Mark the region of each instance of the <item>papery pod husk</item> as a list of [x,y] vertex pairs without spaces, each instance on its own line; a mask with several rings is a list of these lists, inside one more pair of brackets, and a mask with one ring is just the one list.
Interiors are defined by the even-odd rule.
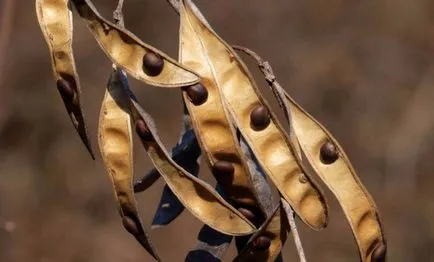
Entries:
[[[133,77],[150,85],[169,88],[173,88],[191,85],[196,83],[200,80],[196,74],[182,66],[163,52],[145,43],[129,31],[108,21],[100,15],[93,4],[90,0],[71,0],[79,14],[86,22],[90,30],[100,46],[113,63]],[[157,55],[164,63],[162,70],[158,75],[148,75],[143,68],[143,59],[148,52]]]
[[[303,153],[315,171],[336,197],[340,204],[349,222],[359,248],[360,256],[362,261],[384,261],[386,257],[386,242],[382,225],[377,208],[373,199],[361,182],[344,151],[342,147],[326,128],[316,120],[299,105],[284,91],[286,102],[290,109],[292,122],[291,123],[292,128],[301,147]],[[330,143],[336,148],[336,159],[331,163],[326,163],[321,160],[321,149],[325,143]]]
[[[186,257],[185,262],[199,262],[203,261],[210,262],[218,262],[222,260],[228,249],[233,238],[233,236],[227,235],[219,232],[211,228],[206,225],[204,225],[201,229],[198,235],[198,242],[194,249],[189,252]],[[227,201],[227,197],[218,183],[215,190]],[[242,237],[248,237],[247,235]]]
[[69,0],[36,0],[36,12],[39,24],[49,48],[53,71],[57,86],[69,116],[73,125],[90,154],[93,159],[95,159],[90,140],[87,130],[81,102],[81,90],[79,78],[77,72],[72,48],[73,34],[72,14],[69,8]]
[[[287,239],[287,236],[290,229],[288,221],[281,202],[277,207],[273,213],[264,223],[259,229],[251,238],[245,248],[233,261],[236,262],[273,262],[279,257],[281,249],[282,249]],[[271,241],[271,246],[267,249],[261,249],[255,244],[255,240],[262,236],[268,237]]]
[[[253,79],[244,64],[231,47],[220,38],[210,27],[198,10],[190,0],[184,0],[185,11],[190,20],[194,20],[195,32],[201,36],[202,45],[207,49],[209,60],[213,67],[224,100],[227,104],[227,108],[234,119],[236,125],[240,130],[265,172],[272,180],[284,198],[290,203],[294,210],[304,222],[314,229],[321,229],[327,225],[328,216],[326,203],[322,193],[314,181],[308,177],[303,166],[290,145],[289,139],[273,114],[260,94]],[[259,105],[266,107],[270,116],[270,124],[264,129],[258,132],[251,127],[250,116],[252,111]]]
[[133,186],[133,144],[131,128],[131,122],[128,93],[125,90],[122,82],[123,72],[113,69],[102,104],[100,115],[98,133],[99,145],[103,161],[105,165],[113,186],[120,213],[124,226],[138,241],[156,260],[160,260],[142,224],[138,214],[137,205],[134,195]]
[[172,191],[189,211],[201,221],[217,231],[230,235],[247,235],[252,233],[256,230],[255,226],[246,219],[235,209],[220,196],[211,186],[187,172],[181,167],[173,161],[157,135],[157,131],[154,123],[152,119],[140,106],[134,99],[129,99],[136,124],[136,129],[151,160]]
[[[197,35],[194,28],[201,25],[194,25],[199,21],[191,19],[191,15],[187,13],[182,2],[180,3],[179,10],[181,22],[180,29],[180,43],[179,60],[183,65],[196,72],[201,78],[202,92],[199,94],[201,101],[200,105],[191,98],[187,89],[183,94],[185,103],[186,104],[200,145],[204,156],[213,171],[214,176],[223,189],[229,200],[238,208],[246,208],[254,211],[257,217],[265,217],[260,207],[252,185],[246,159],[238,143],[234,126],[232,124],[221,95],[218,80],[219,76],[214,72],[213,63],[202,43],[201,35]],[[222,164],[229,169],[233,168],[233,173],[222,170]]]

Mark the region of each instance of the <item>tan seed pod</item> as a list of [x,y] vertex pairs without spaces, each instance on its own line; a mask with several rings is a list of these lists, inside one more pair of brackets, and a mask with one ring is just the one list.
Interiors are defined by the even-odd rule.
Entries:
[[125,29],[108,21],[101,16],[90,0],[73,0],[72,1],[80,16],[84,19],[95,38],[102,49],[112,61],[115,64],[133,77],[148,84],[156,86],[169,88],[193,85],[199,81],[198,76],[194,73],[183,67],[167,55],[157,49],[146,44],[133,34]]
[[102,104],[100,115],[98,133],[100,151],[108,173],[112,182],[115,194],[123,224],[127,231],[132,234],[145,249],[157,260],[160,260],[148,237],[146,232],[143,227],[138,214],[136,201],[134,196],[133,185],[133,144],[131,128],[131,121],[128,95],[125,90],[121,81],[123,72],[119,70],[113,69]]
[[[260,94],[253,79],[244,64],[231,47],[220,38],[210,27],[198,10],[190,0],[184,0],[185,14],[191,22],[195,33],[200,36],[201,44],[207,51],[206,55],[216,77],[217,82],[229,111],[234,118],[235,122],[266,173],[272,180],[282,195],[290,204],[303,221],[314,229],[319,229],[325,227],[327,223],[327,208],[324,197],[317,186],[306,174],[301,162],[290,147],[290,141],[275,117],[270,111],[265,101]],[[307,177],[304,181],[300,181],[300,177]]]
[[234,260],[234,262],[251,262],[249,261],[258,262],[274,262],[279,255],[286,241],[289,230],[290,230],[288,221],[286,217],[286,213],[284,212],[282,204],[280,204],[273,213],[264,223],[258,231],[253,235],[244,249]]
[[317,121],[300,106],[285,92],[286,101],[290,108],[292,120],[291,125],[300,144],[302,151],[313,168],[337,198],[349,222],[358,245],[362,261],[376,261],[373,254],[380,253],[382,255],[375,255],[375,257],[386,255],[381,252],[375,250],[385,250],[386,245],[379,214],[372,198],[359,179],[343,149],[332,135]]
[[79,79],[76,69],[72,46],[72,33],[73,29],[72,20],[72,15],[68,5],[69,0],[36,0],[36,12],[39,24],[49,48],[54,76],[56,80],[57,87],[73,124],[80,137],[93,159],[95,158],[87,131],[85,120],[81,104],[81,91]]
[[152,119],[140,106],[137,102],[131,99],[131,105],[137,131],[148,154],[155,167],[164,179],[169,187],[178,198],[183,205],[195,216],[204,223],[216,230],[225,234],[237,236],[252,234],[256,229],[253,225],[228,203],[208,184],[190,174],[172,160],[169,154],[158,137],[155,125]]
[[186,88],[183,96],[192,120],[193,126],[204,156],[209,164],[216,179],[223,189],[227,197],[236,205],[260,210],[259,205],[252,186],[246,160],[237,140],[235,130],[231,122],[219,89],[218,76],[215,72],[213,64],[210,60],[215,58],[208,56],[209,50],[202,44],[203,40],[201,35],[196,33],[195,28],[199,26],[196,19],[191,19],[191,16],[186,12],[184,7],[181,3],[180,8],[180,15],[181,23],[180,30],[180,62],[185,66],[198,73],[202,80],[200,83]]

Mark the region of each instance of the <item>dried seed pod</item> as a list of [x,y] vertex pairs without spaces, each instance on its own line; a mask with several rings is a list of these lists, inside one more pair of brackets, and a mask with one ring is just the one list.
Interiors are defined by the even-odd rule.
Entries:
[[88,27],[103,50],[112,61],[119,67],[133,77],[148,84],[163,87],[176,87],[193,85],[199,81],[198,75],[186,69],[168,56],[155,48],[146,44],[130,32],[110,22],[102,17],[98,12],[90,0],[71,0],[79,14],[86,22]]
[[131,124],[129,106],[129,98],[122,84],[120,79],[124,73],[114,69],[110,77],[109,83],[102,104],[100,115],[98,133],[100,149],[105,166],[112,182],[124,226],[155,259],[160,260],[148,237],[142,225],[138,215],[137,206],[132,185],[133,177],[133,158],[132,141]]
[[[317,121],[300,106],[285,92],[286,102],[290,108],[292,120],[292,127],[303,151],[312,167],[334,194],[339,202],[349,222],[358,245],[362,261],[370,261],[376,257],[385,257],[385,248],[386,246],[379,214],[372,198],[359,179],[345,153],[334,137]],[[377,246],[385,247],[377,252]],[[373,253],[381,255],[373,255]]]
[[36,11],[39,23],[49,48],[54,76],[55,74],[56,84],[71,120],[80,137],[93,159],[95,159],[87,129],[81,104],[81,90],[78,76],[76,69],[72,48],[72,32],[73,28],[72,21],[72,15],[68,5],[68,0],[36,0]]
[[282,248],[287,239],[287,235],[289,230],[289,226],[282,204],[279,204],[272,214],[264,223],[261,227],[251,238],[246,246],[234,260],[234,262],[253,261],[262,262],[266,261],[270,262],[274,262],[279,255]]
[[252,233],[256,230],[253,224],[246,219],[235,209],[220,196],[211,186],[187,172],[172,160],[157,135],[155,125],[152,119],[140,106],[137,102],[131,99],[131,107],[135,121],[144,121],[153,138],[153,141],[146,140],[142,140],[144,146],[151,160],[172,191],[190,212],[204,223],[220,232],[231,235],[247,235]]
[[[265,100],[260,95],[255,83],[246,67],[231,47],[216,34],[190,0],[183,0],[180,8],[181,18],[184,22],[181,33],[183,41],[180,48],[187,43],[192,43],[196,48],[185,54],[181,50],[181,60],[184,64],[184,57],[188,55],[188,57],[199,56],[197,50],[204,50],[203,54],[196,59],[206,59],[206,67],[212,67],[212,79],[203,82],[207,84],[215,82],[220,90],[228,110],[233,117],[235,124],[240,130],[265,172],[272,180],[282,195],[291,205],[302,220],[314,229],[319,229],[327,225],[327,208],[324,197],[315,183],[310,179],[305,183],[300,183],[299,176],[306,173],[301,162],[290,146],[290,142],[274,115],[269,110]],[[251,117],[251,112],[260,105],[265,107],[270,115],[270,122],[264,130],[258,132],[250,127]],[[198,137],[212,135],[214,142],[218,136],[219,145],[228,143],[222,143],[220,132],[216,135],[216,131],[223,129],[219,122],[207,120],[206,125],[213,125],[215,131],[199,133]],[[210,93],[208,101],[202,107],[214,100],[221,98],[211,94],[211,89],[207,88]],[[201,68],[195,68],[201,76],[205,70],[201,62]],[[209,118],[210,113],[202,108],[202,114],[208,114],[203,119]],[[190,30],[185,30],[186,26],[191,26]]]
[[257,198],[253,189],[245,157],[238,143],[234,127],[231,122],[220,93],[218,77],[214,72],[214,66],[210,60],[212,59],[208,54],[209,50],[203,47],[202,43],[203,39],[202,35],[196,33],[195,29],[198,25],[196,20],[192,20],[189,13],[185,10],[183,2],[180,6],[180,17],[181,21],[180,36],[180,52],[179,59],[182,64],[198,73],[202,80],[201,83],[184,89],[183,95],[198,139],[207,161],[211,168],[216,179],[229,199],[239,206],[249,206],[260,210]]

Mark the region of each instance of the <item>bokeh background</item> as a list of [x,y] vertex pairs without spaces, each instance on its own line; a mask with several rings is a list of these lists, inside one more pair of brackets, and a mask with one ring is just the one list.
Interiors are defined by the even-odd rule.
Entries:
[[[220,35],[230,43],[248,46],[271,62],[282,85],[312,114],[329,128],[345,148],[361,179],[375,199],[382,215],[388,241],[389,261],[434,261],[434,179],[431,173],[434,168],[434,112],[432,108],[434,97],[434,2],[430,0],[285,0],[263,1],[259,0],[217,1],[202,0],[196,2]],[[53,81],[48,51],[36,19],[34,1],[14,0],[0,0],[0,262],[49,262],[54,261],[79,262],[152,261],[149,257],[121,226],[109,182],[99,156],[96,161],[91,161],[69,121]],[[75,20],[74,48],[84,94],[84,105],[94,146],[97,151],[96,131],[99,109],[111,65],[78,16]],[[144,40],[176,58],[178,38],[178,17],[163,0],[125,0],[126,26]],[[336,201],[327,193],[331,210],[329,228],[315,233],[300,223],[299,227],[309,261],[358,261],[358,253],[348,225]],[[149,87],[132,79],[131,84],[143,105],[155,118],[163,141],[169,147],[176,143],[181,123],[181,97],[179,91]],[[181,217],[168,227],[152,230],[150,234],[164,261],[181,261],[193,245],[201,223],[185,211]],[[160,181],[148,191],[137,196],[143,220],[148,229],[164,183]],[[142,176],[151,166],[140,144],[136,141],[136,176]],[[116,0],[99,0],[94,3],[107,18],[116,6]],[[245,56],[264,93],[274,103],[271,95],[254,64]],[[292,240],[288,240],[284,254],[287,261],[297,261]],[[205,166],[200,174],[212,183],[208,170]],[[229,262],[235,251],[233,246],[224,260]]]

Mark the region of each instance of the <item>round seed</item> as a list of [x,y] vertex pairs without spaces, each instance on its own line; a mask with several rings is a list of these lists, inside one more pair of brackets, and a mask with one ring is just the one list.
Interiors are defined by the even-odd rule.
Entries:
[[271,243],[271,239],[269,237],[263,236],[259,236],[254,240],[252,244],[255,249],[258,250],[266,250],[270,247]]
[[225,161],[218,161],[213,165],[212,170],[213,174],[217,176],[232,176],[234,172],[235,171],[233,166],[232,163]]
[[255,215],[249,210],[245,208],[238,208],[238,211],[245,217],[249,220],[252,221],[255,219]]
[[71,86],[71,84],[67,81],[64,79],[62,78],[58,80],[56,84],[59,91],[62,95],[66,97],[71,98],[74,96],[74,90]]
[[206,88],[203,85],[199,84],[195,84],[197,85],[190,86],[186,88],[187,95],[190,101],[191,102],[195,105],[197,106],[201,105],[207,101],[208,97],[208,92]]
[[136,131],[137,133],[141,138],[142,139],[146,141],[151,141],[153,138],[151,133],[147,127],[144,121],[142,120],[138,120],[136,123]]
[[324,144],[323,145],[320,150],[320,157],[321,161],[325,164],[331,164],[335,162],[338,158],[339,156],[335,145],[329,141]]
[[261,105],[253,109],[253,110],[250,117],[251,118],[251,122],[252,128],[258,131],[261,130],[265,129],[270,123],[270,116],[268,111],[267,108]]
[[158,55],[154,53],[150,52],[149,52],[144,55],[143,60],[143,70],[147,75],[151,76],[155,76],[159,75],[162,71],[164,66],[164,60]]
[[372,255],[371,258],[371,262],[382,262],[386,261],[386,246],[382,244],[381,244],[374,250]]
[[136,222],[131,218],[127,216],[126,216],[122,218],[122,221],[123,225],[128,232],[133,235],[139,235],[140,231],[138,227]]

